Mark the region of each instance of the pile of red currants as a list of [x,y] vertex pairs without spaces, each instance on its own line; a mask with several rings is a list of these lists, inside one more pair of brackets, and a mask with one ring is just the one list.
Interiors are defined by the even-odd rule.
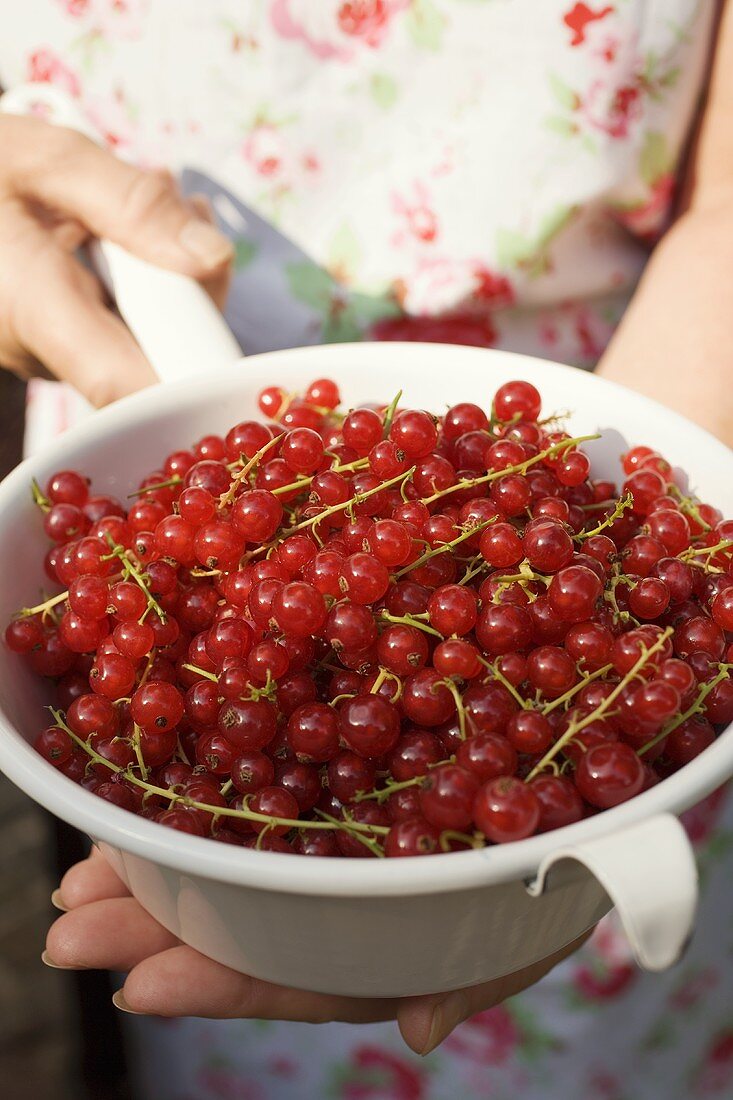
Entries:
[[541,419],[540,393],[524,380],[500,386],[487,413],[474,403],[455,404],[441,417],[394,402],[341,412],[335,383],[321,378],[300,397],[271,386],[258,399],[267,422],[246,421],[167,456],[124,503],[92,494],[83,474],[62,470],[33,492],[50,541],[45,573],[65,590],[22,612],[6,627],[6,644],[56,685],[53,723],[35,738],[37,751],[67,777],[119,807],[185,832],[245,847],[321,856],[413,856],[509,842],[563,826],[634,797],[695,758],[733,717],[733,521],[684,493],[668,462],[645,445],[624,455],[621,495],[610,481],[593,478],[589,458],[556,418]]

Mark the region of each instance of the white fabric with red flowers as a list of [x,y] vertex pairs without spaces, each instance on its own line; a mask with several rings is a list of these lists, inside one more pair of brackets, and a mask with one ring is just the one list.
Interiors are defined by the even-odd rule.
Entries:
[[[77,99],[117,154],[142,164],[185,170],[184,186],[211,193],[220,221],[237,242],[237,270],[229,318],[247,352],[337,339],[425,339],[504,347],[590,367],[601,354],[635,286],[651,243],[664,228],[706,73],[716,0],[229,0],[25,0],[5,6],[0,45],[0,83],[52,82]],[[690,828],[700,844],[703,896],[697,935],[684,962],[664,976],[640,975],[613,921],[605,921],[590,944],[531,991],[462,1025],[442,1047],[424,1061],[406,1052],[393,1025],[308,1027],[283,1023],[134,1020],[131,1025],[144,1100],[443,1100],[454,1097],[499,1100],[689,1100],[733,1094],[733,894],[729,889],[733,830],[732,801],[720,792],[692,813]],[[33,440],[62,429],[79,414],[79,406],[63,388],[37,383]]]

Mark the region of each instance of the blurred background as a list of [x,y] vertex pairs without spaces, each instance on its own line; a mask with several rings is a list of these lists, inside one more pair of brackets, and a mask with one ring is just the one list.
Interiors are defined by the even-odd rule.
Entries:
[[[40,961],[48,925],[57,913],[49,899],[66,867],[85,855],[88,842],[69,827],[57,822],[0,775],[0,1083],[1,1100],[133,1100],[127,1084],[119,1022],[110,1002],[112,987],[106,973],[53,971]],[[0,480],[21,460],[25,386],[6,371],[0,371]],[[12,583],[12,578],[3,578],[0,583]]]

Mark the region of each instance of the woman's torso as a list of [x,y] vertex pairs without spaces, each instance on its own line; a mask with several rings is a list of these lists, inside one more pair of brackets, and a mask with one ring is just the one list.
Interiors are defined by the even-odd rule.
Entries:
[[8,14],[0,41],[0,79],[6,85],[27,79],[52,81],[79,99],[117,152],[141,163],[200,169],[275,227],[273,235],[250,240],[240,224],[230,227],[245,238],[237,254],[248,298],[273,282],[257,267],[279,265],[277,294],[291,303],[298,322],[250,335],[251,347],[360,337],[434,339],[502,346],[586,365],[593,363],[609,338],[646,259],[642,241],[663,227],[706,70],[716,0],[623,0],[587,4],[561,0],[177,0],[27,0]]

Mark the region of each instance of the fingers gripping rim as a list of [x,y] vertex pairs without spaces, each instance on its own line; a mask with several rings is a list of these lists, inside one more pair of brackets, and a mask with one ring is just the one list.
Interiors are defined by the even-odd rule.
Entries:
[[[241,349],[217,309],[201,286],[192,279],[154,266],[109,241],[100,241],[90,251],[95,268],[115,300],[119,311],[160,379],[165,382],[176,381],[231,364],[241,357]],[[25,84],[6,92],[0,99],[0,111],[18,115],[35,114],[54,124],[71,128],[103,146],[103,139],[73,100],[51,85]]]

